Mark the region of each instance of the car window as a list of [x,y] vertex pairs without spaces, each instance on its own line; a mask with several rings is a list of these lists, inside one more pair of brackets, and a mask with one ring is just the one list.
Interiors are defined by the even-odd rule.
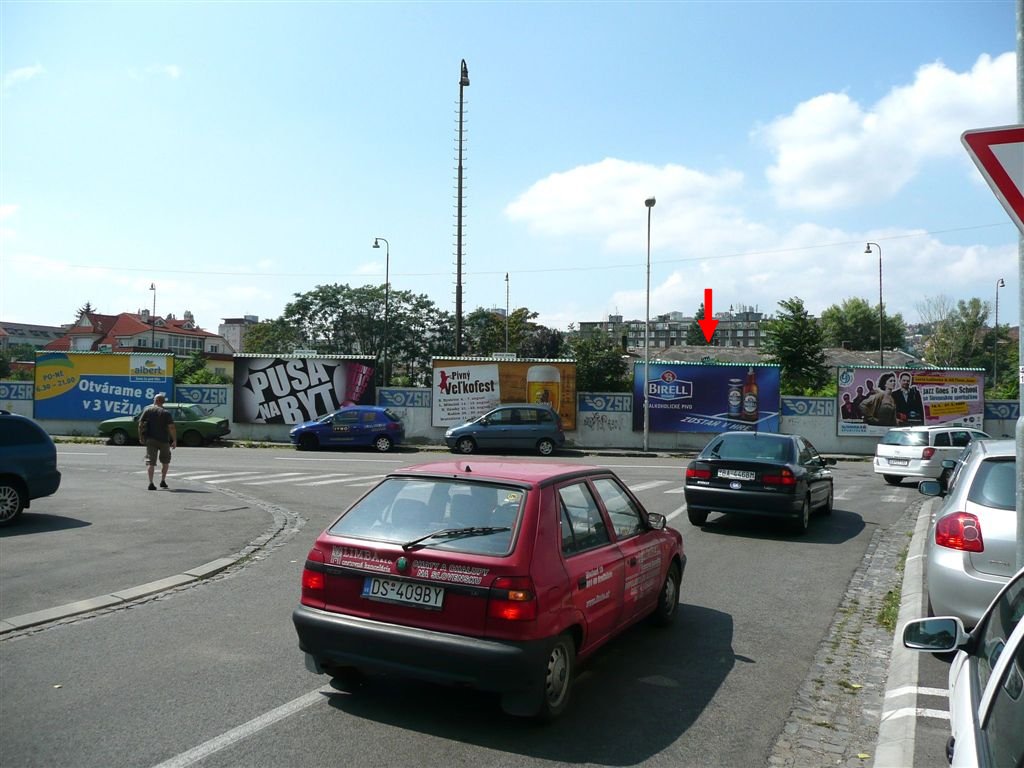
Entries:
[[1024,641],[1018,644],[1012,661],[1007,667],[1004,678],[995,692],[986,722],[983,726],[984,737],[981,741],[989,756],[989,764],[996,766],[1020,766],[1024,760],[1024,729],[1020,728],[1024,720]]
[[374,423],[377,419],[377,413],[373,411],[369,411],[362,413],[362,421],[368,423]]
[[636,535],[645,529],[640,511],[637,506],[618,482],[610,478],[601,478],[593,481],[595,489],[606,509],[617,538],[621,539]]
[[559,488],[558,493],[559,501],[561,534],[563,553],[570,555],[610,543],[610,538],[599,508],[586,483],[575,483]]
[[340,411],[335,414],[334,419],[334,424],[346,424],[350,425],[356,423],[359,417],[358,411],[350,410],[345,411]]
[[704,452],[705,456],[713,458],[747,460],[754,460],[791,461],[793,454],[792,441],[785,437],[761,436],[754,438],[749,437],[733,438],[724,436],[710,443]]
[[983,690],[1011,632],[1024,615],[1024,578],[1019,578],[1012,582],[998,597],[995,603],[983,619],[983,623],[975,630],[978,641],[976,655],[978,659],[977,670],[979,690]]
[[989,507],[1010,510],[1016,510],[1016,469],[1014,457],[988,459],[979,463],[968,496],[968,500]]
[[934,435],[934,446],[939,447],[951,447],[951,442],[950,433],[946,432],[939,432]]
[[502,409],[494,411],[487,416],[488,421],[495,424],[507,424],[513,421],[512,409]]
[[905,431],[891,430],[882,437],[881,444],[887,445],[910,446],[923,446],[928,444],[928,436],[926,432],[920,431]]
[[957,446],[967,446],[971,441],[971,434],[965,430],[963,431],[956,431],[951,433],[951,437],[952,445]]

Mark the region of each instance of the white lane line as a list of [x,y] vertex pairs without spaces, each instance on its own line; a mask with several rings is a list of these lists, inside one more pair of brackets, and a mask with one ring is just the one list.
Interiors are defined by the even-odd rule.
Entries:
[[669,494],[680,494],[685,493],[685,486],[679,486],[679,487],[668,489],[663,492]]
[[361,481],[368,481],[375,482],[385,476],[382,474],[375,475],[350,477],[346,477],[335,480],[328,480],[306,483],[303,485],[314,486],[336,483],[350,483],[355,485],[362,484],[369,484]]
[[948,691],[945,689],[927,687],[907,686],[903,686],[886,692],[884,699],[893,698],[904,695],[913,694],[943,697],[948,699]]
[[236,472],[203,473],[194,475],[183,473],[175,476],[186,478],[192,480],[211,480],[217,478],[232,478],[239,479],[243,477],[262,474],[260,472],[254,471],[240,471]]
[[260,486],[265,485],[298,482],[318,477],[318,475],[311,475],[307,473],[284,473],[284,475],[276,475],[271,479],[267,479],[256,481],[243,481],[242,484],[252,486]]
[[313,457],[305,456],[283,457],[277,456],[274,460],[295,461],[323,462],[368,463],[408,463],[403,459],[364,459],[344,457]]
[[637,492],[655,488],[673,481],[668,480],[655,480],[633,486],[631,484],[630,488],[633,492]]
[[262,472],[241,472],[239,473],[225,473],[220,477],[216,479],[211,479],[204,482],[211,484],[217,484],[242,481],[255,475],[259,476],[263,474]]
[[193,748],[157,765],[153,768],[187,768],[216,753],[310,706],[325,699],[327,695],[338,693],[328,685],[303,695]]
[[948,721],[950,717],[949,713],[945,711],[925,708],[906,707],[894,710],[888,713],[884,712],[881,717],[881,722],[908,717],[920,717],[944,720]]
[[666,516],[666,521],[669,521],[680,515],[688,507],[684,504]]

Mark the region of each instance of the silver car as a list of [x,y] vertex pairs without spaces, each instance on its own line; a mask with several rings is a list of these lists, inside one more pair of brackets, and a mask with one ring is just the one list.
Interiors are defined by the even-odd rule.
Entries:
[[1021,766],[1024,757],[1024,650],[1024,568],[998,594],[973,631],[968,635],[962,622],[953,616],[908,621],[903,630],[903,645],[913,650],[932,652],[957,652],[948,672],[950,728],[951,733],[945,750],[952,768],[973,768],[977,766]]
[[[928,596],[932,616],[958,616],[968,628],[976,625],[987,606],[1015,572],[1017,527],[1015,491],[1016,483],[1015,440],[975,440],[964,450],[952,471],[946,496],[933,512],[925,552],[925,570]],[[932,496],[943,496],[943,488],[939,481],[926,480],[919,484],[920,493]]]
[[890,429],[876,446],[873,467],[875,473],[882,475],[885,481],[891,485],[899,485],[906,477],[922,479],[933,478],[942,480],[945,474],[942,461],[956,459],[963,447],[978,439],[989,439],[989,435],[981,430],[960,426],[934,425],[930,426],[898,427]]

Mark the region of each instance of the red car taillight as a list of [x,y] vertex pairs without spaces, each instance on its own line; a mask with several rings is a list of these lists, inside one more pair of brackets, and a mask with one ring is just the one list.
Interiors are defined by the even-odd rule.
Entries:
[[964,512],[958,512],[941,517],[936,524],[935,541],[937,545],[953,549],[969,552],[984,552],[984,545],[979,520],[975,515]]
[[710,480],[711,476],[711,470],[706,468],[699,468],[687,467],[685,476],[687,480]]
[[389,431],[398,431],[402,429],[402,425],[397,422],[388,422],[386,429]]
[[787,468],[783,468],[776,474],[764,474],[761,479],[762,483],[766,485],[793,486],[797,484],[797,480],[793,472]]
[[499,577],[493,583],[490,590],[488,604],[488,617],[510,621],[526,621],[535,619],[537,615],[537,600],[532,580],[527,577]]
[[325,608],[325,574],[319,570],[314,570],[308,567],[308,563],[325,563],[324,554],[314,547],[307,555],[307,564],[302,573],[300,602],[305,605],[321,609]]
[[932,447],[925,447],[922,452],[922,459],[931,459],[935,452],[935,449]]

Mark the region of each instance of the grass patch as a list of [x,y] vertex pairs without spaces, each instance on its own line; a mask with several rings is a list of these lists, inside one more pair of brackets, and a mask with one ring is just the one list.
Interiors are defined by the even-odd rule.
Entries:
[[[901,599],[901,591],[902,577],[895,588],[887,592],[882,601],[882,606],[877,616],[878,625],[890,632],[895,632]],[[907,555],[909,550],[909,545],[901,553],[896,566],[897,572],[902,575],[905,569]]]

